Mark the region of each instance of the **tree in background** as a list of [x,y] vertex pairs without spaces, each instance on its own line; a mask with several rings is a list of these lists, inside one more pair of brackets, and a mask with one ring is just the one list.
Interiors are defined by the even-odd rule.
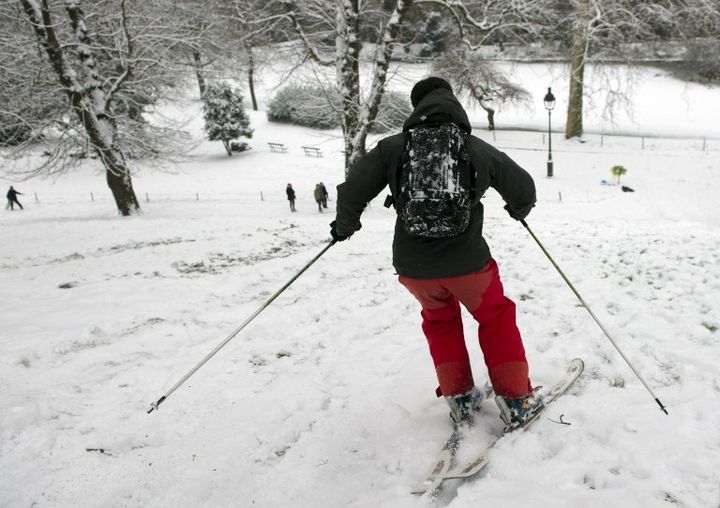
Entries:
[[248,88],[252,107],[255,112],[259,109],[255,91],[255,74],[259,65],[254,53],[254,48],[267,44],[275,40],[282,40],[286,38],[282,30],[284,19],[276,14],[284,11],[284,0],[232,0],[232,7],[228,15],[231,21],[231,28],[245,57]]
[[583,133],[583,104],[585,77],[585,66],[590,54],[596,59],[601,60],[609,56],[630,58],[624,51],[627,42],[658,40],[664,33],[675,33],[680,34],[692,32],[696,35],[717,24],[717,18],[720,13],[717,0],[571,0],[571,10],[566,12],[573,27],[573,35],[570,59],[570,74],[569,93],[565,134],[566,138],[580,137]]
[[247,77],[249,96],[253,110],[259,110],[255,90],[255,75],[259,65],[254,53],[256,47],[287,40],[287,34],[278,28],[285,21],[280,17],[272,15],[283,11],[284,0],[184,0],[180,2],[172,1],[174,17],[185,20],[193,37],[186,41],[181,41],[186,66],[192,68],[197,80],[201,98],[205,91],[206,84],[209,79],[227,79],[235,76],[240,72],[246,73]]
[[[123,152],[116,147],[117,124],[114,120],[113,98],[131,72],[127,67],[106,86],[109,76],[102,76],[97,56],[98,46],[91,36],[88,22],[79,2],[66,2],[65,18],[55,16],[47,0],[20,0],[23,10],[41,48],[46,54],[49,62],[53,69],[59,86],[54,86],[66,95],[71,110],[79,121],[89,143],[97,153],[106,170],[106,179],[121,215],[129,215],[140,210],[132,185],[131,175]],[[132,46],[127,31],[123,31],[125,51],[132,52]],[[64,132],[72,132],[69,124]],[[123,1],[122,8],[123,22],[125,13]]]
[[[140,209],[133,187],[128,160],[143,158],[164,164],[191,147],[187,136],[171,122],[152,115],[153,106],[169,95],[183,71],[176,64],[176,53],[182,41],[193,40],[186,25],[169,15],[172,5],[168,2],[144,2],[140,0],[109,0],[52,2],[48,0],[20,0],[0,4],[0,22],[5,44],[0,55],[5,72],[0,73],[0,85],[2,89],[3,121],[8,120],[10,128],[20,129],[21,137],[13,136],[13,149],[2,155],[17,162],[10,169],[16,176],[55,175],[71,170],[84,158],[97,158],[103,165],[107,182],[120,214],[129,216]],[[29,169],[18,169],[25,156],[43,150],[47,158]]]
[[67,96],[57,84],[57,77],[51,67],[42,61],[42,54],[38,50],[37,40],[32,31],[28,29],[26,20],[19,4],[0,6],[0,45],[3,49],[0,53],[0,137],[0,147],[18,147],[18,149],[31,142],[44,121],[50,118],[56,119],[67,112]]
[[510,104],[518,105],[529,104],[531,96],[525,89],[511,82],[508,77],[491,63],[485,60],[475,52],[470,52],[461,48],[445,52],[441,57],[434,60],[432,64],[432,74],[446,78],[451,83],[456,94],[467,94],[479,104],[487,114],[489,131],[496,127],[494,121],[495,105]]
[[253,131],[250,127],[250,120],[244,109],[242,102],[243,99],[238,90],[223,82],[209,84],[203,96],[203,107],[206,133],[210,141],[221,141],[227,152],[228,156],[232,156],[232,141],[241,137],[252,138]]
[[[284,17],[288,20],[304,48],[304,57],[321,64],[335,67],[335,85],[342,98],[342,124],[346,170],[365,153],[365,147],[370,125],[375,121],[386,86],[390,62],[395,48],[402,44],[401,30],[411,7],[443,13],[457,32],[459,39],[469,46],[481,44],[490,37],[506,33],[521,37],[534,31],[539,24],[537,20],[548,18],[541,1],[525,0],[510,3],[493,1],[480,4],[455,0],[401,0],[377,2],[318,0],[306,1],[286,0]],[[372,55],[368,59],[368,64],[373,67],[364,92],[360,84],[360,57],[363,44],[362,34],[366,33],[374,27]],[[378,17],[382,20],[371,27],[361,25],[361,20]]]
[[226,37],[227,27],[220,15],[221,4],[216,0],[185,0],[181,2],[170,2],[168,14],[176,23],[183,26],[187,36],[177,42],[177,49],[173,55],[179,66],[191,69],[197,82],[200,99],[203,96],[208,78],[207,71],[218,61],[223,62],[219,65],[228,65],[233,59],[228,52],[223,38]]

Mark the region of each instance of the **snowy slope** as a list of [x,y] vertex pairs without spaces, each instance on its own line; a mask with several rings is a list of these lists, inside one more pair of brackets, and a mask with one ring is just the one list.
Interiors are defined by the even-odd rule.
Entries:
[[[322,180],[331,191],[343,179],[339,135],[270,124],[254,113],[252,151],[227,159],[220,144],[202,143],[194,160],[175,168],[176,174],[144,171],[133,180],[145,213],[133,218],[118,218],[95,166],[58,180],[17,183],[26,211],[0,214],[5,241],[0,248],[3,294],[0,331],[0,505],[9,507],[180,506],[415,507],[432,503],[408,493],[450,430],[447,408],[433,393],[437,383],[421,332],[418,306],[397,282],[389,260],[394,214],[381,206],[382,196],[364,214],[362,230],[349,241],[336,245],[221,352],[152,414],[145,414],[151,404],[326,245],[331,211],[319,214],[312,199],[313,185]],[[482,505],[497,507],[717,506],[720,502],[720,415],[715,409],[719,395],[720,211],[715,204],[720,187],[718,147],[655,140],[642,151],[637,138],[580,144],[553,139],[555,178],[544,178],[546,150],[538,133],[500,132],[494,141],[533,174],[540,202],[527,221],[671,413],[664,416],[521,226],[507,217],[494,191],[485,196],[487,239],[499,265],[507,293],[516,301],[534,383],[551,385],[570,357],[584,357],[587,371],[568,395],[558,400],[528,434],[509,436],[493,451],[488,471],[465,485],[452,481],[437,503],[454,507]],[[478,383],[486,378],[471,318],[465,314],[467,338]],[[478,448],[501,429],[495,406],[487,402]],[[600,181],[611,180],[609,166],[620,163],[629,169],[622,182],[637,191],[629,194]],[[299,195],[298,212],[291,215],[283,194],[290,181]],[[319,146],[327,155],[320,160],[303,157],[300,145]],[[289,154],[270,154],[266,141],[285,141]],[[180,108],[192,115],[199,105],[191,100]],[[572,426],[553,424],[560,416]]]

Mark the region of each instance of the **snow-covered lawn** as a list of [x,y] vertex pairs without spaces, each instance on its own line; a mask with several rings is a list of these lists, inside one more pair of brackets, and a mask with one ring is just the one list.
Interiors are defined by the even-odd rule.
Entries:
[[[202,143],[195,160],[176,167],[173,175],[145,170],[133,179],[145,213],[119,219],[95,165],[54,182],[39,180],[16,183],[26,210],[0,213],[4,241],[0,249],[3,306],[0,316],[0,503],[1,507],[182,506],[412,507],[433,504],[408,493],[451,430],[446,405],[434,397],[436,379],[421,331],[418,305],[397,282],[389,260],[394,213],[381,206],[383,194],[365,212],[362,230],[349,241],[334,246],[211,361],[151,414],[145,412],[161,395],[327,245],[336,185],[342,181],[341,143],[337,135],[266,123],[262,114],[252,114],[252,151],[228,159],[219,143]],[[449,482],[437,503],[450,506],[535,507],[718,506],[720,502],[720,368],[720,207],[720,151],[717,144],[703,151],[697,143],[652,141],[642,150],[638,139],[571,142],[553,138],[555,177],[545,178],[546,148],[539,133],[500,131],[494,141],[535,176],[540,202],[527,221],[670,412],[665,417],[520,224],[507,217],[494,190],[485,196],[487,237],[508,293],[516,302],[534,384],[552,385],[570,358],[583,357],[587,371],[529,432],[506,437],[493,451],[487,471],[467,483]],[[480,449],[501,427],[494,404],[488,402],[472,447]],[[466,332],[478,383],[486,379],[472,320],[466,315]],[[320,180],[331,190],[330,210],[319,214],[311,194]],[[637,192],[624,194],[613,182],[609,168],[618,163],[629,169],[621,182]],[[283,193],[289,181],[299,194],[298,213],[291,214]],[[301,145],[318,146],[326,155],[319,160],[302,156]],[[289,154],[269,153],[267,141],[285,142]],[[190,101],[183,109],[197,112],[198,104]]]

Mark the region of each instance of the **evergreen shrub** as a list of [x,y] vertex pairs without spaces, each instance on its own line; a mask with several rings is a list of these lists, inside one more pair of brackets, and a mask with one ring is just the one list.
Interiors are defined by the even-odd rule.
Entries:
[[242,104],[243,97],[238,90],[225,83],[217,82],[208,85],[202,98],[205,123],[205,130],[209,140],[214,141],[218,140],[222,141],[228,155],[232,155],[231,141],[243,137],[251,138],[253,131],[250,127],[250,120]]

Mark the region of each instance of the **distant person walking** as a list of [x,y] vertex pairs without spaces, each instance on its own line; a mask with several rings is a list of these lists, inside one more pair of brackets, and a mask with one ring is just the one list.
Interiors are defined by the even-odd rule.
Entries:
[[287,198],[289,202],[291,212],[295,212],[296,211],[295,204],[296,197],[295,192],[290,183],[288,183],[286,189]]
[[14,210],[14,204],[16,204],[20,207],[21,211],[23,208],[22,204],[18,201],[17,196],[24,194],[15,190],[13,186],[11,185],[8,191],[6,196],[8,201],[6,207],[8,209]]
[[329,195],[329,194],[323,182],[322,183],[321,181],[319,185],[322,193],[322,208],[327,208],[327,203]]
[[314,198],[316,202],[318,205],[318,209],[321,214],[323,211],[323,203],[324,195],[321,185],[323,185],[319,183],[318,185],[317,183],[314,192]]

